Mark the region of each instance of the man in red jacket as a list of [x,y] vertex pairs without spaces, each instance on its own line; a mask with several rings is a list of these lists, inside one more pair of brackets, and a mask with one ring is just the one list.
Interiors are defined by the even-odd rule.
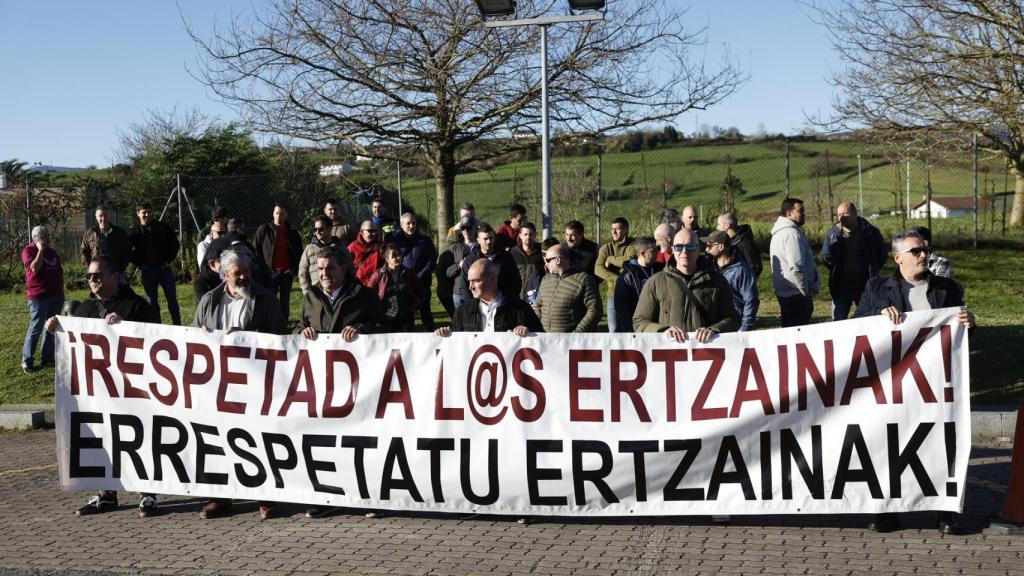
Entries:
[[509,220],[505,221],[501,227],[496,231],[496,250],[509,250],[518,244],[519,240],[518,238],[521,226],[526,220],[526,211],[525,207],[517,203],[513,203],[509,209]]
[[371,275],[381,266],[380,255],[381,242],[379,238],[379,229],[371,220],[365,220],[360,227],[360,232],[355,241],[348,245],[348,249],[352,257],[357,279],[364,284],[368,282]]

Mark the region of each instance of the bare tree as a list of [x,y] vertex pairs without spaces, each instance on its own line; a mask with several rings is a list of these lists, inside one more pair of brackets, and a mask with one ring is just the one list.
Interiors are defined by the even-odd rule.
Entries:
[[[258,131],[329,143],[347,142],[361,155],[409,161],[413,155],[429,169],[435,178],[439,235],[450,226],[455,175],[470,164],[524,147],[529,141],[510,137],[540,124],[539,33],[537,27],[484,29],[474,3],[467,0],[270,0],[265,12],[239,17],[206,39],[189,30],[201,53],[196,75]],[[691,109],[705,109],[732,94],[745,79],[728,56],[713,69],[689,54],[703,43],[703,30],[689,31],[683,25],[684,10],[673,0],[610,0],[605,21],[551,27],[548,32],[551,118],[565,135],[606,133],[653,121],[670,120]],[[519,0],[518,16],[532,17],[553,11],[555,0]]]
[[884,141],[913,140],[916,146],[935,147],[950,143],[950,136],[977,133],[989,150],[1002,156],[1016,180],[1011,222],[1015,227],[1024,224],[1024,5],[1018,0],[841,0],[815,5],[845,66],[832,76],[841,93],[835,104],[838,123],[866,125]]

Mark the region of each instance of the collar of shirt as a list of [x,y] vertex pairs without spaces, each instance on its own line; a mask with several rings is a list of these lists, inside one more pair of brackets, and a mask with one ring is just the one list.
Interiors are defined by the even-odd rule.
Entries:
[[503,295],[499,291],[496,296],[491,302],[487,303],[479,300],[479,306],[481,317],[481,331],[486,332],[494,332],[495,328],[494,324],[497,310],[503,302]]
[[343,287],[339,285],[339,287],[330,293],[326,294],[332,306],[334,305],[336,301],[339,297]]

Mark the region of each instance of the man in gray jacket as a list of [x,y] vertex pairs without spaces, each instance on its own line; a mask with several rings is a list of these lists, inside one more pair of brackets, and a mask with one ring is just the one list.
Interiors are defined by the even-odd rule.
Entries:
[[770,255],[773,285],[781,310],[781,323],[783,327],[799,326],[809,324],[813,311],[813,299],[820,289],[820,282],[814,256],[807,240],[800,228],[804,224],[805,216],[803,201],[795,198],[787,198],[782,203],[779,216],[771,231]]

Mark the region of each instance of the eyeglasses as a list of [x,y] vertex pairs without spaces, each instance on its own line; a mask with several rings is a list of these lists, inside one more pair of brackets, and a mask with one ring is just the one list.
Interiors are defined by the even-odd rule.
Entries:
[[377,234],[377,230],[373,229],[362,229],[361,232],[373,234]]
[[552,257],[545,257],[544,260],[547,263],[549,263],[553,261],[554,260],[559,259],[559,260],[563,257],[559,256],[554,256]]
[[700,247],[699,243],[691,243],[687,244],[674,244],[672,249],[676,252],[694,252],[698,251]]
[[927,255],[932,253],[932,249],[928,246],[920,246],[901,251],[901,253],[909,253],[916,257],[917,257],[923,254]]
[[101,280],[102,276],[102,272],[95,272],[91,273],[86,273],[85,276],[86,281],[88,282]]
[[326,230],[326,228],[322,227],[314,227],[314,232],[322,232]]

